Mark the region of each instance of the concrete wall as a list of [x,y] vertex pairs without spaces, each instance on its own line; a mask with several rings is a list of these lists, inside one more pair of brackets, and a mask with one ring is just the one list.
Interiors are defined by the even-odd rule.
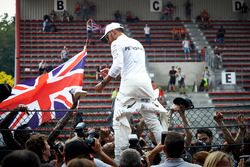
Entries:
[[[141,19],[144,20],[159,20],[161,13],[150,12],[150,0],[88,0],[96,5],[97,13],[94,19],[103,20],[109,20],[113,19],[113,14],[117,9],[121,11],[122,14],[124,14],[129,10]],[[194,19],[203,9],[207,9],[213,19],[238,19],[238,13],[233,12],[232,0],[189,0],[192,4],[192,15]],[[22,19],[42,19],[43,14],[49,13],[54,7],[54,0],[21,0],[21,15]],[[175,17],[180,17],[181,19],[185,19],[185,14],[184,5],[186,0],[162,0],[164,6],[168,1],[171,1],[176,7]],[[73,15],[75,5],[78,0],[65,0],[67,5],[67,10]],[[249,1],[246,1],[250,7]],[[83,2],[83,0],[79,0],[79,2]]]
[[155,76],[151,78],[156,82],[157,85],[162,86],[167,86],[169,81],[169,76],[168,74],[171,69],[172,66],[180,67],[185,75],[186,77],[185,84],[188,85],[193,85],[195,80],[197,84],[199,84],[202,76],[202,72],[204,68],[207,65],[203,62],[195,62],[177,63],[169,63],[165,62],[167,63],[149,63],[148,65],[148,69],[149,73],[153,73],[154,75]]

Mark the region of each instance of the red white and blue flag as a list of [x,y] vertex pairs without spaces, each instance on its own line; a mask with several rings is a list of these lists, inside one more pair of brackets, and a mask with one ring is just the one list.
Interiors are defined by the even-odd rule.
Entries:
[[[85,49],[79,53],[67,61],[51,71],[40,76],[35,79],[31,79],[24,82],[15,86],[12,90],[12,95],[1,103],[0,104],[0,110],[11,110],[18,106],[19,104],[23,104],[27,105],[29,110],[54,110],[47,112],[29,112],[29,115],[25,112],[19,112],[15,119],[12,123],[10,127],[14,129],[20,125],[26,123],[28,123],[30,127],[35,128],[43,123],[55,118],[60,118],[66,113],[61,111],[64,109],[68,109],[72,107],[72,97],[69,91],[74,88],[81,89],[83,84],[83,79],[84,67],[86,60],[87,53]],[[0,112],[2,118],[6,116],[9,112]]]

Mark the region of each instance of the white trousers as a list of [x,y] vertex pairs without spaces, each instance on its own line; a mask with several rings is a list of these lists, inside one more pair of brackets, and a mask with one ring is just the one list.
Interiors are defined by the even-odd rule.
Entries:
[[[153,133],[157,143],[161,143],[161,132],[167,130],[168,126],[167,122],[169,118],[168,113],[165,109],[158,101],[157,105],[151,102],[142,102],[137,100],[135,103],[135,101],[131,104],[135,104],[130,108],[128,109],[129,105],[125,105],[117,98],[116,98],[114,110],[113,125],[114,132],[115,148],[115,161],[118,163],[120,159],[121,152],[127,148],[128,148],[129,144],[129,139],[128,137],[132,130],[131,129],[129,122],[130,117],[133,113],[134,112],[139,112],[143,118],[145,123],[149,130]],[[158,112],[165,113],[160,117],[164,117],[163,120],[166,120],[165,124],[161,124],[157,115],[156,116],[156,112]],[[128,110],[130,111],[126,111],[126,109]]]

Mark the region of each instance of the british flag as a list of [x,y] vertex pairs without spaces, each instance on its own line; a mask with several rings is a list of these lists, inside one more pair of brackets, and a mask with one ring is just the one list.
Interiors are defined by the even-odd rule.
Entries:
[[[21,104],[27,105],[29,110],[46,110],[50,112],[20,112],[16,117],[10,127],[14,129],[20,125],[26,123],[28,123],[30,127],[35,128],[41,124],[55,118],[59,118],[63,116],[65,112],[59,112],[64,109],[68,109],[72,107],[72,97],[69,90],[76,89],[81,89],[83,84],[84,71],[84,67],[86,60],[87,52],[85,48],[84,50],[79,53],[67,61],[51,71],[40,76],[35,79],[27,80],[22,83],[15,86],[12,90],[12,95],[0,104],[0,110],[11,110]],[[0,112],[2,118],[6,116],[8,112]]]

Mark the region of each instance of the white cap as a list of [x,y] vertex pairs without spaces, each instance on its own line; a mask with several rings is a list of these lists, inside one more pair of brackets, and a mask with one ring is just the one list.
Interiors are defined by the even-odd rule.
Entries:
[[107,42],[106,38],[105,38],[108,33],[112,30],[122,28],[120,29],[124,29],[124,27],[119,23],[113,22],[109,24],[105,27],[105,33],[100,39],[105,42]]

